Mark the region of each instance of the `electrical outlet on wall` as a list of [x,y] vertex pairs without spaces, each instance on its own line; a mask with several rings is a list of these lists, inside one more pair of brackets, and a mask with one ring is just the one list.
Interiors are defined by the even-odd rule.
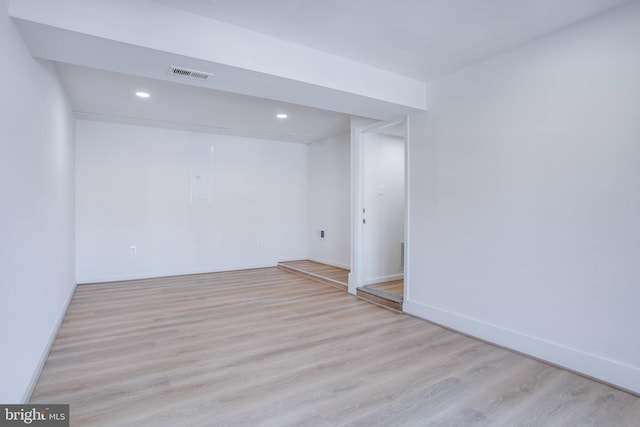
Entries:
[[317,234],[317,239],[324,240],[326,236],[325,230],[319,230]]
[[137,253],[137,247],[135,246],[130,246],[129,250],[131,255],[136,255]]

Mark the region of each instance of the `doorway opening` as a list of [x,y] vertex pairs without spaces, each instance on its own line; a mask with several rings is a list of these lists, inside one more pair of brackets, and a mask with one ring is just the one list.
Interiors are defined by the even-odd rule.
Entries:
[[375,303],[401,312],[406,285],[406,257],[407,204],[406,189],[407,175],[406,171],[407,159],[407,120],[404,118],[393,122],[379,122],[359,127],[354,130],[352,191],[353,195],[352,226],[352,252],[351,273],[349,277],[349,292]]

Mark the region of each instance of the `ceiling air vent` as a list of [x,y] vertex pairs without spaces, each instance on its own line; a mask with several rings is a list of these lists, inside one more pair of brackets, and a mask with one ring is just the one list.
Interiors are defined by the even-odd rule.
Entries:
[[214,74],[193,70],[181,67],[171,66],[169,70],[169,74],[172,75],[188,78],[198,80],[206,80]]

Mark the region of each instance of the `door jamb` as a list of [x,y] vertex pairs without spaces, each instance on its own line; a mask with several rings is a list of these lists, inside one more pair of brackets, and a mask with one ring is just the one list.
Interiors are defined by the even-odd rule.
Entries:
[[364,134],[368,132],[377,131],[387,127],[404,124],[405,130],[405,183],[404,214],[405,222],[404,233],[405,251],[404,256],[405,296],[407,289],[408,263],[408,202],[408,150],[409,146],[408,117],[404,116],[392,121],[379,121],[355,127],[352,134],[352,146],[351,153],[352,157],[351,190],[351,270],[349,274],[348,285],[348,292],[355,295],[357,288],[364,285],[363,272],[363,231],[362,227],[363,211],[364,160]]

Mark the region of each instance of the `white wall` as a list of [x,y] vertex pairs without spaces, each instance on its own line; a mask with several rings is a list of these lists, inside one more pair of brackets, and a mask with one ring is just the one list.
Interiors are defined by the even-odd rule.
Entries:
[[73,119],[53,64],[34,60],[26,49],[22,40],[7,14],[7,0],[0,0],[0,61],[4,66],[0,68],[0,193],[1,197],[0,220],[0,334],[3,343],[0,352],[0,403],[21,403],[28,399],[75,286],[74,273],[73,202]]
[[373,132],[365,132],[363,136],[363,203],[366,222],[363,226],[363,254],[364,284],[378,283],[402,278],[401,244],[404,240],[404,189],[405,172],[404,139]]
[[[309,208],[310,228],[308,234],[310,243],[309,250],[310,259],[345,268],[350,268],[350,225],[351,221],[350,212],[350,182],[350,136],[348,133],[327,139],[309,147]],[[325,230],[325,239],[318,239],[319,230]]]
[[410,168],[411,271],[406,311],[616,384],[640,393],[640,342],[638,338],[640,282],[640,3],[635,3],[465,69],[433,83],[433,106],[428,115],[411,117]]
[[[308,149],[306,145],[138,126],[78,120],[76,129],[77,205],[77,277],[79,283],[228,270],[275,265],[280,260],[308,257],[308,204],[307,195],[308,173]],[[206,158],[209,152],[212,158],[211,196],[209,201],[190,202],[190,180],[195,161]],[[137,246],[137,255],[130,255],[130,246]]]

